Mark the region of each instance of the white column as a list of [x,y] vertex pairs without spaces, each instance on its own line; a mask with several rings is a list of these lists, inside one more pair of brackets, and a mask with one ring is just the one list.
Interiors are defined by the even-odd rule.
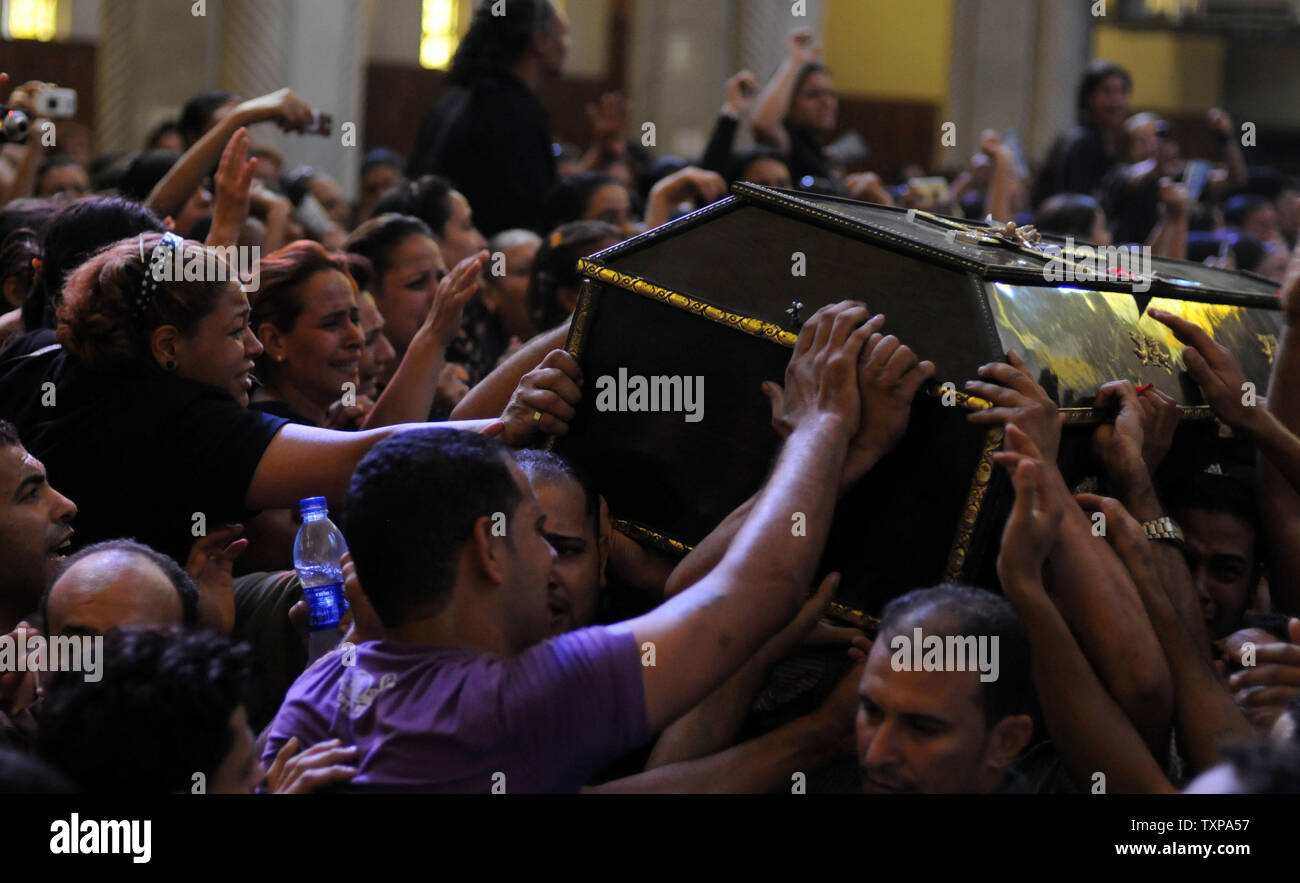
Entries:
[[1057,133],[1074,125],[1074,93],[1089,56],[1091,20],[1088,3],[1061,3],[1050,0],[958,0],[954,5],[949,119],[956,124],[957,146],[951,149],[939,148],[940,164],[963,163],[978,149],[980,133],[987,128],[1017,131],[1029,162],[1043,157]]

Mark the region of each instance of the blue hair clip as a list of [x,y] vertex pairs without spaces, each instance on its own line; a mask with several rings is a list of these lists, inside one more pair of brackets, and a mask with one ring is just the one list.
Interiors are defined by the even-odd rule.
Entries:
[[[162,268],[175,260],[175,254],[184,250],[184,239],[173,232],[168,231],[162,234],[160,241],[153,250],[134,307],[136,318],[141,321],[145,319],[157,285],[164,277]],[[144,235],[141,233],[139,241],[142,260],[144,253]]]

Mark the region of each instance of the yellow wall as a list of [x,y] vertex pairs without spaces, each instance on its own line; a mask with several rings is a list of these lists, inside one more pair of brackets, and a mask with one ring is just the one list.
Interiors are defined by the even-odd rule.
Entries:
[[1134,81],[1132,104],[1135,109],[1151,108],[1167,111],[1202,111],[1221,103],[1224,66],[1225,44],[1221,36],[1210,34],[1181,34],[1164,31],[1143,31],[1122,29],[1107,25],[1096,27],[1092,56],[1116,62],[1129,69]]
[[832,70],[837,91],[844,96],[924,100],[946,105],[949,89],[953,0],[827,0],[824,33],[824,60]]

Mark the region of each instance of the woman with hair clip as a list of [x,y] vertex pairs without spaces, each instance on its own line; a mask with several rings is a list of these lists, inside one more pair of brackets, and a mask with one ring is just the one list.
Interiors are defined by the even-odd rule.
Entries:
[[[85,263],[68,279],[58,311],[59,345],[14,362],[0,378],[0,414],[16,424],[32,454],[45,462],[52,483],[79,502],[77,538],[80,544],[129,535],[183,561],[195,536],[222,523],[236,523],[261,509],[294,507],[306,496],[324,495],[337,507],[356,464],[375,443],[403,427],[346,433],[292,424],[287,419],[247,409],[255,362],[264,350],[249,322],[250,308],[243,289],[228,277],[220,252],[170,234],[143,234],[108,247]],[[168,269],[197,258],[218,271],[205,281],[175,281]],[[480,421],[460,428],[499,433],[500,421]]]

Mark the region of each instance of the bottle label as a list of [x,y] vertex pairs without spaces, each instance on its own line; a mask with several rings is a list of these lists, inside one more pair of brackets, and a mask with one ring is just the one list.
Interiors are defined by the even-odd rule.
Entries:
[[309,630],[317,630],[335,628],[348,608],[341,581],[319,585],[303,587],[304,597],[310,609]]

